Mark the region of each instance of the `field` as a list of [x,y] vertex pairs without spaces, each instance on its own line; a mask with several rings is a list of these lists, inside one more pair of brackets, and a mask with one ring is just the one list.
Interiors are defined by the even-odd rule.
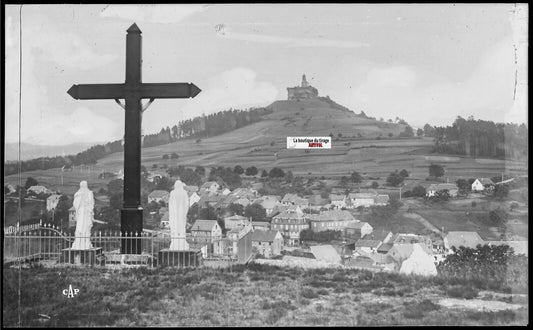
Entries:
[[[458,280],[452,281],[436,277],[430,278],[352,270],[281,268],[277,267],[251,264],[227,269],[129,269],[117,270],[62,268],[50,269],[39,267],[22,270],[21,305],[20,326],[90,326],[231,326],[341,326],[384,325],[524,325],[528,322],[527,295],[522,292],[507,293],[481,290],[471,283]],[[17,269],[4,269],[3,286],[3,326],[15,326],[19,320],[17,304],[18,273]],[[81,291],[73,298],[69,299],[61,293],[70,286]],[[471,300],[456,299],[465,297]]]

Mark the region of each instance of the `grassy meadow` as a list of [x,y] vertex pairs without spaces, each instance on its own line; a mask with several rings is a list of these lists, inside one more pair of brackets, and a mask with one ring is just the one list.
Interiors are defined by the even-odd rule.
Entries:
[[[487,292],[478,287],[479,283],[435,277],[431,278],[353,270],[281,268],[263,265],[250,264],[223,269],[200,268],[196,269],[130,269],[116,270],[92,268],[52,268],[34,267],[21,270],[21,326],[73,327],[82,326],[314,326],[395,325],[526,325],[528,318],[527,297],[499,292]],[[18,269],[3,269],[3,326],[18,325]],[[513,303],[517,309],[493,311],[454,307],[445,307],[439,302],[458,298],[478,299],[470,302],[499,303]],[[68,299],[61,292],[70,286],[81,290],[74,298]]]

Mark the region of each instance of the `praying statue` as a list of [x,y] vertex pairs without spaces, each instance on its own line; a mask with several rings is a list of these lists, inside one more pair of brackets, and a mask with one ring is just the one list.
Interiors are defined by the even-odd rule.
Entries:
[[169,221],[171,238],[171,242],[169,250],[179,250],[177,251],[189,250],[189,246],[186,240],[186,222],[189,203],[188,195],[184,188],[185,185],[178,179],[175,183],[174,188],[170,193],[168,205],[169,215]]
[[90,241],[91,231],[93,220],[94,199],[92,191],[88,189],[87,181],[80,181],[80,189],[75,193],[74,198],[73,205],[76,211],[75,216],[76,224],[75,239],[71,249],[80,250],[92,249],[92,245]]

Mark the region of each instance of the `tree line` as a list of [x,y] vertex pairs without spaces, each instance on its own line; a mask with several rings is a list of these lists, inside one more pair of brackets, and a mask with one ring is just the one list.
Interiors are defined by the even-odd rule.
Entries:
[[[240,110],[232,109],[204,116],[200,116],[190,119],[181,121],[172,127],[162,128],[159,133],[144,135],[142,147],[150,147],[174,142],[180,139],[194,137],[206,137],[218,135],[244,126],[261,120],[262,116],[272,112],[272,110],[267,108],[253,108],[245,110]],[[75,155],[48,157],[41,157],[20,162],[21,172],[65,167],[68,171],[73,166],[95,164],[100,159],[105,157],[110,154],[123,151],[123,143],[121,139],[104,144],[100,144],[93,146],[86,150]],[[5,162],[5,175],[11,175],[19,172],[19,166],[18,162]]]
[[424,132],[434,137],[434,152],[463,155],[467,155],[473,157],[485,157],[505,159],[524,159],[528,153],[528,127],[523,123],[519,125],[514,123],[495,123],[491,121],[481,120],[476,120],[471,115],[467,120],[459,116],[451,126],[439,127],[434,127],[434,130],[424,127]]

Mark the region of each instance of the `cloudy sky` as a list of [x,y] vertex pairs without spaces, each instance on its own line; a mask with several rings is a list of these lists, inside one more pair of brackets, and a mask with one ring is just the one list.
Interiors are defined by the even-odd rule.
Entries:
[[319,92],[357,112],[363,111],[378,118],[403,118],[414,126],[450,124],[458,115],[502,122],[527,122],[527,56],[528,6],[519,4],[373,5],[340,4],[332,5],[295,4],[212,5],[30,5],[6,7],[5,35],[6,71],[5,82],[6,142],[18,142],[20,55],[22,49],[22,142],[59,145],[77,142],[103,142],[122,138],[124,128],[124,111],[111,100],[74,100],[66,92],[73,83],[123,83],[125,78],[125,37],[127,28],[135,21],[143,33],[143,82],[193,82],[203,91],[194,99],[156,100],[143,115],[143,131],[148,135],[181,120],[230,108],[242,109],[254,106],[265,106],[275,100],[286,99],[286,87],[299,85],[303,72]]

